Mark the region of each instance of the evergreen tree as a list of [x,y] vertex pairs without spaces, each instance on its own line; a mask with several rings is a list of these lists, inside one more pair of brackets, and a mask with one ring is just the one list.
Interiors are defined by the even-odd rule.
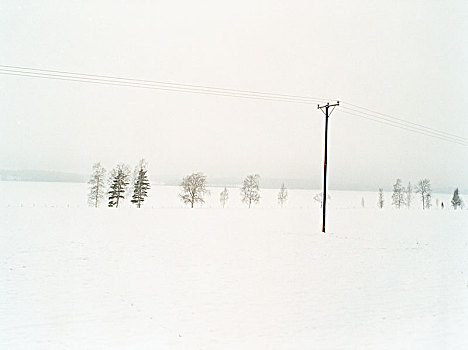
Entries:
[[257,173],[253,175],[249,175],[244,179],[243,184],[241,190],[242,202],[248,204],[249,209],[252,203],[259,203],[260,198],[259,187],[259,183],[260,177]]
[[224,187],[224,189],[220,194],[220,202],[223,208],[224,208],[228,200],[229,196],[228,191],[226,187]]
[[384,204],[384,196],[383,189],[381,188],[379,188],[378,206],[379,208],[383,208]]
[[97,208],[99,204],[102,200],[104,196],[105,190],[105,180],[106,170],[101,166],[100,162],[93,164],[93,172],[90,179],[88,183],[90,185],[88,197],[88,204]]
[[463,199],[459,196],[459,192],[458,188],[456,188],[453,194],[453,196],[451,201],[452,205],[455,210],[459,207],[463,209],[464,203],[463,204]]
[[416,187],[416,193],[420,193],[423,209],[430,208],[431,204],[431,191],[432,193],[431,187],[430,180],[426,179],[421,179],[418,183]]
[[114,207],[118,208],[120,200],[125,198],[124,194],[125,194],[127,187],[129,183],[130,171],[127,165],[120,163],[112,170],[111,175],[110,182],[111,182],[109,191],[108,192],[109,196],[109,200],[108,207]]
[[403,188],[401,179],[398,178],[393,186],[392,203],[398,210],[405,201],[404,198],[404,190]]
[[278,194],[278,203],[279,203],[281,207],[283,207],[287,200],[288,194],[288,192],[286,188],[285,187],[284,183],[283,183],[280,190]]
[[136,173],[137,173],[136,177],[134,181],[134,193],[131,202],[136,204],[137,208],[140,208],[143,201],[148,195],[148,191],[151,187],[147,175],[146,162],[142,159],[136,169]]

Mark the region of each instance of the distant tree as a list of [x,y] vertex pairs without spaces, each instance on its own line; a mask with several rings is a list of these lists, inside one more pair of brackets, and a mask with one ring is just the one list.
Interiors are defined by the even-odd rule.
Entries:
[[278,203],[279,203],[281,207],[283,207],[287,200],[288,194],[287,188],[285,187],[284,183],[283,183],[280,190],[278,194]]
[[244,179],[243,184],[241,189],[242,201],[247,204],[250,209],[252,203],[258,203],[260,199],[259,187],[259,183],[260,177],[257,173],[253,175],[249,175]]
[[131,202],[136,204],[137,208],[140,208],[143,201],[148,195],[148,191],[151,187],[147,175],[147,165],[146,160],[142,159],[137,166],[135,170],[136,176],[134,176],[134,191]]
[[379,208],[383,208],[384,204],[384,196],[383,189],[381,188],[379,188],[378,206]]
[[102,200],[106,191],[105,186],[105,182],[106,170],[101,166],[100,162],[93,164],[93,172],[90,179],[88,183],[90,185],[89,189],[88,200],[88,204],[97,208],[99,204]]
[[416,193],[420,194],[423,207],[423,211],[426,208],[430,208],[431,204],[431,191],[432,193],[431,187],[430,180],[426,179],[421,179],[418,183],[416,187]]
[[224,189],[220,194],[220,202],[223,208],[224,208],[228,200],[229,196],[228,190],[225,186]]
[[196,173],[192,173],[191,175],[184,177],[180,185],[183,192],[178,195],[185,204],[190,204],[192,209],[195,203],[205,203],[204,199],[203,197],[207,194],[209,194],[209,190],[206,189],[206,176],[200,172]]
[[[323,194],[324,193],[320,192],[314,195],[313,199],[320,204],[320,208],[324,207],[323,206]],[[331,197],[328,193],[327,198],[327,200],[331,199]]]
[[456,210],[459,206],[462,210],[464,206],[463,199],[459,196],[459,192],[458,188],[456,188],[453,194],[453,196],[451,202],[452,205],[455,210]]
[[129,186],[130,171],[128,166],[122,163],[120,163],[112,170],[110,180],[110,188],[108,192],[109,196],[109,200],[108,207],[114,207],[118,208],[120,200],[125,198],[124,194],[125,194],[128,184]]
[[407,189],[406,187],[405,194],[405,203],[408,208],[412,207],[411,206],[412,198],[412,193],[413,189],[411,183],[412,182],[408,182]]
[[405,201],[404,194],[404,190],[403,188],[401,179],[398,178],[393,186],[392,203],[395,207],[399,209],[403,205]]

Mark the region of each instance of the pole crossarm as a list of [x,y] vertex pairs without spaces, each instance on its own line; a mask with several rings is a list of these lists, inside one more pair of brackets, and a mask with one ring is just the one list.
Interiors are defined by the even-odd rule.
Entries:
[[336,106],[339,106],[339,101],[338,101],[334,104],[332,104],[328,103],[322,106],[318,105],[317,104],[317,108],[321,110],[324,114],[323,109],[329,107],[333,107],[332,112],[331,110],[330,114],[331,116],[331,114]]

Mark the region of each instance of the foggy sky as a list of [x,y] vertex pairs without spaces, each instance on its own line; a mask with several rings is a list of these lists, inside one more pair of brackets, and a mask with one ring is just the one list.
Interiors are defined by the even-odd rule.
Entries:
[[[468,117],[464,104],[467,92],[468,8],[465,1],[235,1],[107,1],[75,3],[56,1],[3,1],[0,5],[0,64],[163,81],[329,98],[330,102],[342,100],[468,138]],[[316,106],[160,91],[0,75],[0,168],[51,170],[84,173],[90,172],[93,162],[101,161],[108,170],[121,160],[134,166],[141,157],[149,161],[149,174],[180,177],[192,171],[201,171],[212,177],[242,177],[251,172],[274,178],[320,178],[322,171],[323,116]],[[389,188],[397,177],[414,183],[422,177],[431,178],[434,187],[468,187],[467,147],[397,129],[341,113],[338,107],[330,119],[329,142],[329,186],[350,186],[357,184]]]

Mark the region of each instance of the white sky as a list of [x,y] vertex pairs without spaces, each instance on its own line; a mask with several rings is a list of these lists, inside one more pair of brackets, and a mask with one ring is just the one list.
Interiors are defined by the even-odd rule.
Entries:
[[[465,105],[468,82],[468,6],[465,1],[251,1],[92,1],[74,2],[52,1],[1,1],[0,6],[0,64],[262,91],[339,99],[468,138],[468,118]],[[151,174],[181,176],[192,171],[203,171],[210,177],[240,177],[255,172],[271,178],[321,178],[323,116],[314,106],[198,95],[0,75],[0,168],[52,170],[86,173],[97,160],[109,169],[121,160],[134,165],[142,156],[149,160]],[[330,120],[329,186],[351,186],[355,184],[390,187],[397,177],[414,182],[423,177],[431,178],[434,187],[468,187],[468,148],[343,114],[337,108]]]

